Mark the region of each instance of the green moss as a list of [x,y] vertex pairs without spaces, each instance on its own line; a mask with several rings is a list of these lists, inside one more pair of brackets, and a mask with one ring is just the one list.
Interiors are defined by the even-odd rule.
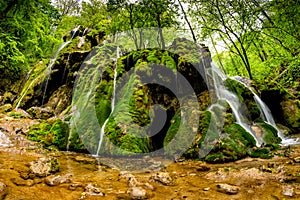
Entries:
[[268,159],[273,157],[273,155],[269,148],[265,147],[266,148],[261,148],[253,149],[255,150],[251,151],[250,156],[252,157],[259,158]]
[[285,101],[281,103],[281,104],[283,111],[284,122],[287,127],[291,129],[294,133],[298,133],[300,130],[300,100],[292,100],[288,101]]
[[[50,149],[54,147],[60,150],[66,150],[69,134],[69,129],[68,125],[61,120],[56,120],[54,121],[46,121],[39,124],[33,125],[30,127],[28,135],[28,139],[34,141],[38,142],[44,146],[46,148]],[[72,147],[71,149],[75,151],[79,149],[82,150],[82,148],[74,148],[74,146],[83,144],[79,141],[74,141],[74,139],[71,143]],[[73,138],[76,138],[76,137],[73,136]]]
[[8,115],[10,117],[12,117],[16,119],[26,118],[23,113],[19,112],[11,111],[13,112],[9,112]]

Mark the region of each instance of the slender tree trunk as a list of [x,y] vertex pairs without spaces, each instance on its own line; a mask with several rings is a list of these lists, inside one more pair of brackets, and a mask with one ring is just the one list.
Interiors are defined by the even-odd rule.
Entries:
[[[219,5],[219,1],[217,0],[216,3],[217,3],[216,7],[218,11],[222,24],[225,29],[225,32],[227,36],[231,42],[238,53],[244,64],[248,73],[249,77],[251,80],[253,79],[251,71],[251,69],[247,54],[246,50],[243,45],[243,43],[238,35],[226,25],[226,23],[224,19],[221,11]],[[231,34],[235,36],[235,37],[238,41],[241,47],[242,51],[242,53],[240,50],[233,39],[231,38]]]
[[159,31],[158,29],[160,39],[161,41],[161,45],[162,49],[165,49],[165,43],[163,35],[161,22],[160,15],[161,14],[157,14],[156,17],[158,25]]
[[195,34],[191,25],[188,19],[185,11],[180,0],[178,0],[178,2],[184,15],[185,20],[187,23],[191,32],[194,42],[196,43],[197,41]]
[[140,49],[139,48],[137,40],[136,34],[134,30],[133,14],[133,9],[131,5],[129,8],[130,19],[129,17],[130,23],[130,25],[132,33],[132,37],[134,41],[134,43],[136,47],[136,49]]

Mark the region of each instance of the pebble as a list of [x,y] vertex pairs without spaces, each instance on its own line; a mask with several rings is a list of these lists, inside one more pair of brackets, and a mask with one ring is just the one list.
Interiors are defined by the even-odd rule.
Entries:
[[147,191],[144,189],[140,187],[133,187],[131,188],[130,188],[128,192],[129,192],[131,199],[138,200],[148,199],[147,195]]
[[218,189],[217,190],[222,193],[231,194],[237,194],[239,191],[239,187],[227,184],[218,184],[217,187]]
[[300,157],[296,157],[292,160],[296,163],[300,163]]
[[7,194],[7,185],[1,182],[0,183],[0,199],[5,199],[5,197]]
[[154,178],[152,179],[163,184],[164,185],[168,186],[170,185],[174,185],[174,183],[173,179],[168,172],[160,172],[156,173],[152,178]]
[[56,175],[58,176],[52,175],[45,178],[45,184],[47,184],[49,186],[55,186],[65,183],[71,183],[71,178],[70,180],[71,175],[63,175],[65,176]]
[[293,197],[294,195],[294,188],[292,186],[288,185],[287,186],[283,186],[282,189],[282,194],[285,196]]

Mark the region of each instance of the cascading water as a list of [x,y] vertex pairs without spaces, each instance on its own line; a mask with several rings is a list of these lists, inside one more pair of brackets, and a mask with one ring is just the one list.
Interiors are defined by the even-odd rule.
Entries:
[[[247,116],[248,116],[247,112],[244,110],[242,104],[237,95],[233,93],[226,88],[224,84],[224,82],[227,78],[227,76],[220,71],[217,67],[212,64],[211,68],[207,69],[207,75],[213,83],[214,93],[216,97],[214,97],[218,100],[224,100],[228,103],[232,110],[235,118],[236,119],[236,123],[243,127],[246,131],[252,135],[256,142],[256,146],[260,147],[263,143],[262,138],[257,137],[251,128],[251,120],[249,120]],[[213,107],[216,106],[215,104],[219,104],[217,100],[216,103],[210,107],[210,111],[213,112]],[[224,105],[218,105],[220,107],[224,110],[225,109]]]
[[101,128],[100,133],[100,137],[98,146],[96,156],[98,156],[100,152],[101,146],[103,141],[103,137],[105,133],[105,129],[107,122],[108,124],[109,116],[113,113],[115,106],[115,100],[116,88],[117,72],[117,61],[120,56],[120,50],[118,46],[117,48],[117,54],[115,62],[114,76],[113,83],[113,91],[111,103],[111,110],[110,114],[105,121]]
[[53,58],[51,59],[49,64],[47,68],[46,67],[47,73],[47,78],[46,80],[44,92],[42,100],[42,105],[43,107],[45,98],[48,85],[51,73],[52,73],[52,69],[59,54],[61,50],[65,48],[71,41],[73,39],[74,33],[70,41],[65,42],[61,45],[60,46],[56,52]]
[[297,144],[299,143],[298,139],[286,138],[282,132],[277,128],[275,121],[271,112],[267,105],[263,102],[259,96],[255,93],[251,87],[245,83],[244,83],[242,78],[240,77],[233,77],[233,79],[241,83],[253,93],[255,102],[256,102],[259,107],[261,114],[261,118],[265,121],[263,122],[267,123],[275,128],[277,131],[278,136],[282,139],[281,145],[282,144],[283,146],[294,145],[292,144]]
[[[50,61],[47,68],[45,70],[47,73],[47,79],[45,85],[44,94],[43,92],[42,107],[44,104],[44,102],[47,89],[49,80],[52,70],[53,65],[54,65],[57,58],[61,50],[65,48],[71,41],[74,38],[76,31],[74,33],[72,30],[72,36],[70,40],[61,44],[55,53],[53,58]],[[23,92],[21,97],[20,97],[16,106],[16,109],[18,109],[23,99],[26,95],[28,91],[36,81],[38,81],[40,77],[35,77],[37,78],[33,79],[24,92]],[[80,28],[78,27],[75,29],[77,30]]]
[[68,65],[70,60],[70,55],[72,54],[69,54],[67,58],[66,64],[64,68],[63,74],[61,82],[63,83],[65,77],[66,71]]

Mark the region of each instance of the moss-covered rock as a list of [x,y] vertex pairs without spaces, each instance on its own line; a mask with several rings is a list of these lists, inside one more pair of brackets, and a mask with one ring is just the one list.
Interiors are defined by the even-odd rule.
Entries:
[[0,113],[6,113],[12,111],[12,105],[10,104],[3,104],[5,105],[0,106]]
[[[35,125],[31,126],[29,130],[28,136],[27,136],[29,140],[35,141],[41,144],[46,148],[50,148],[54,147],[60,150],[67,150],[68,141],[69,135],[69,129],[68,124],[67,124],[61,120],[48,120],[50,121],[45,121]],[[81,141],[80,140],[76,140],[74,134],[73,137],[69,145],[74,151],[81,151],[83,150]]]
[[298,100],[288,100],[290,101],[285,101],[281,103],[281,104],[283,111],[284,121],[284,125],[285,125],[289,128],[295,133],[299,133],[300,131],[300,101]]

